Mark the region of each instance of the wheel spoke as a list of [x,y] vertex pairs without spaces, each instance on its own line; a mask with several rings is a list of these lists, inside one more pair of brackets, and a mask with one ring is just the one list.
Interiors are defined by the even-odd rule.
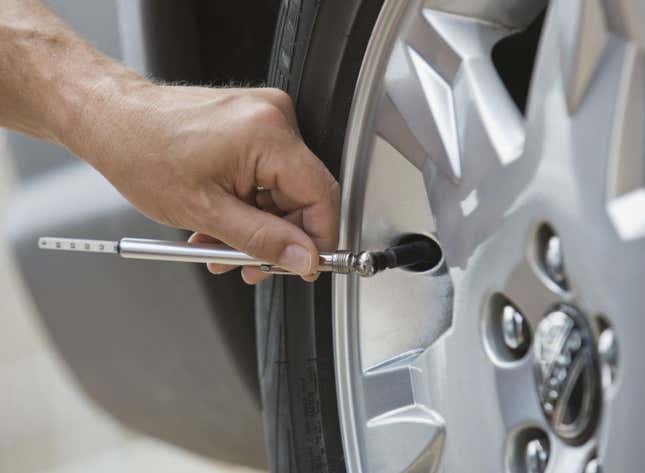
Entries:
[[407,160],[418,169],[422,169],[427,156],[427,152],[417,138],[408,125],[405,119],[390,96],[386,95],[382,101],[378,118],[378,122],[376,126],[378,135],[384,141],[397,150],[401,157]]
[[643,142],[645,129],[645,93],[644,88],[645,80],[643,55],[634,48],[629,48],[625,51],[624,62],[624,70],[619,93],[614,130],[612,156],[610,163],[608,189],[608,196],[611,198],[620,196],[643,187],[645,176],[645,147]]
[[546,1],[524,0],[519,1],[515,0],[459,0],[455,1],[439,0],[426,0],[425,5],[430,8],[473,18],[511,28],[524,28],[543,10]]
[[[370,156],[362,170],[365,176],[364,201],[361,230],[361,248],[379,249],[390,245],[404,233],[423,233],[430,234],[436,231],[431,210],[425,195],[425,185],[422,173],[416,168],[396,149],[383,139],[377,136],[373,140]],[[405,186],[396,186],[400,182],[405,182]]]
[[[512,31],[476,19],[425,9],[414,17],[406,34],[394,47],[385,75],[385,97],[381,103],[378,126],[379,134],[424,173],[428,195],[437,223],[440,239],[450,242],[456,249],[451,256],[458,266],[455,254],[469,255],[480,240],[472,240],[472,235],[485,236],[496,230],[511,206],[526,187],[536,166],[518,166],[525,141],[523,119],[504,87],[491,61],[490,52],[495,42]],[[468,241],[461,240],[468,234]]]
[[[411,274],[401,271],[390,273],[368,281],[360,281],[358,310],[363,310],[370,315],[362,320],[359,332],[361,351],[361,359],[364,367],[368,367],[404,353],[428,347],[444,333],[451,325],[452,288],[447,272],[440,276]],[[405,291],[405,298],[392,297],[393,290]]]
[[[412,163],[421,169],[427,155],[442,174],[455,183],[461,180],[464,157],[469,155],[477,160],[477,168],[487,168],[481,165],[487,158],[498,164],[507,165],[520,156],[524,142],[522,118],[505,89],[490,59],[490,50],[497,40],[512,31],[470,18],[426,9],[412,21],[406,38],[395,44],[385,75],[385,85],[387,96],[385,115],[394,114],[393,118],[386,118],[379,124],[379,131],[388,141],[407,155]],[[402,124],[410,130],[404,133],[407,139],[401,139]],[[471,176],[469,186],[474,187],[473,182],[478,176]],[[423,148],[425,156],[419,153],[416,144]],[[471,150],[470,145],[476,141],[477,149]]]
[[[584,94],[599,63],[608,39],[608,33],[605,22],[601,0],[591,0],[562,2],[556,8],[567,10],[558,16],[560,23],[558,27],[561,61],[566,91],[568,109],[571,114],[577,109]],[[570,24],[573,18],[574,24]]]
[[[371,314],[360,323],[359,336],[363,369],[372,366],[407,352],[426,348],[451,326],[450,308],[452,299],[452,288],[447,273],[420,274],[404,271],[388,271],[378,277],[358,280],[358,310]],[[365,170],[367,184],[365,188],[360,248],[382,249],[394,243],[399,236],[411,233],[433,234],[434,226],[421,173],[383,139],[377,137],[374,142],[370,159]],[[391,297],[399,291],[405,291],[406,297]],[[392,182],[405,182],[406,186],[392,186]]]
[[[502,165],[506,165],[518,158],[522,151],[524,143],[523,120],[501,81],[490,57],[493,45],[502,38],[511,33],[511,30],[454,15],[449,15],[428,9],[422,12],[427,25],[453,55],[460,59],[458,70],[452,70],[443,64],[447,63],[437,51],[428,51],[423,59],[441,70],[444,77],[450,77],[455,104],[455,119],[460,130],[460,140],[463,155],[467,155],[470,150],[466,148],[473,137],[484,138],[477,141],[490,145],[490,151]],[[483,150],[479,149],[474,155],[481,155]]]
[[440,460],[445,433],[444,421],[438,414],[430,409],[415,393],[426,385],[427,379],[415,362],[419,355],[418,351],[397,358],[370,369],[364,375],[363,388],[365,393],[367,417],[365,441],[371,454],[365,460],[369,471],[389,472],[412,471],[434,471]]
[[[429,64],[422,60],[417,52],[399,42],[394,49],[385,79],[385,85],[388,96],[412,134],[424,150],[425,156],[430,156],[449,179],[456,180],[460,177],[461,169],[453,102],[452,89],[442,76]],[[388,133],[388,129],[383,131],[386,139],[396,133]]]
[[612,1],[604,1],[603,5],[607,12],[607,23],[611,31],[632,42],[640,49],[645,48],[645,32],[642,27],[645,21],[645,7],[642,1],[638,0],[614,0]]
[[[605,16],[606,9],[596,0],[554,2],[544,27],[541,50],[536,66],[529,102],[527,124],[527,153],[542,156],[542,178],[550,181],[554,187],[565,190],[557,197],[578,209],[583,201],[586,208],[580,209],[599,221],[605,214],[610,217],[617,232],[626,240],[645,236],[645,200],[643,196],[645,185],[645,106],[643,50],[636,39],[621,36],[628,25],[616,25]],[[621,8],[631,2],[617,2],[612,8]]]
[[365,440],[368,445],[368,451],[373,452],[364,460],[366,467],[366,471],[381,473],[418,472],[437,473],[442,454],[445,435],[445,431],[441,419],[430,411],[418,406],[411,406],[399,411],[389,413],[379,418],[372,419],[368,424]]
[[507,432],[527,425],[543,427],[546,431],[546,423],[540,405],[535,384],[532,354],[530,352],[526,357],[517,362],[496,366],[495,378],[500,400],[504,407],[501,411],[502,420]]
[[607,187],[609,201],[608,211],[617,231],[624,240],[645,237],[645,90],[645,53],[641,50],[627,46],[624,58],[624,69],[617,107],[616,119],[613,132]]
[[[581,446],[571,446],[557,440],[551,447],[549,463],[558,466],[566,466],[566,471],[577,472],[585,472],[585,468],[590,459],[594,457],[595,442],[590,441]],[[623,463],[617,470],[613,470],[603,467],[603,471],[631,471],[622,468]],[[552,468],[551,471],[558,471]]]
[[365,406],[366,416],[368,420],[378,419],[388,415],[393,412],[413,406],[415,402],[413,388],[413,365],[414,361],[422,350],[417,350],[402,355],[382,363],[365,371],[363,386],[367,402]]

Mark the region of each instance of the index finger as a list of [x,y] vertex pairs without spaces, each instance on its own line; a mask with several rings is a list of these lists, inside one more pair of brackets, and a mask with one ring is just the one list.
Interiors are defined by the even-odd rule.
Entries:
[[307,147],[302,141],[294,136],[284,144],[260,155],[256,164],[255,174],[257,184],[269,190],[276,205],[286,213],[300,212],[300,226],[312,239],[320,250],[335,250],[338,243],[339,212],[340,204],[340,186],[326,167]]

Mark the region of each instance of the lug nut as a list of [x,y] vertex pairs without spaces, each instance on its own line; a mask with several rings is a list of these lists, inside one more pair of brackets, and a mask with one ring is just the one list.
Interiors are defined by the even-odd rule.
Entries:
[[613,383],[615,376],[616,368],[618,360],[618,346],[614,331],[612,328],[607,328],[602,331],[598,339],[598,353],[601,365],[603,381],[605,387]]
[[526,322],[524,316],[516,309],[510,305],[504,305],[502,313],[502,330],[503,340],[506,347],[513,351],[519,350],[525,346],[527,342],[526,331]]
[[562,287],[565,283],[564,259],[562,251],[560,238],[556,235],[553,235],[548,238],[544,254],[544,259],[545,269],[549,277],[556,283]]
[[543,473],[545,472],[548,460],[548,451],[543,439],[533,439],[527,443],[525,453],[525,464],[527,473]]
[[588,463],[585,468],[584,473],[602,473],[602,467],[598,459],[596,458],[590,460],[589,463]]

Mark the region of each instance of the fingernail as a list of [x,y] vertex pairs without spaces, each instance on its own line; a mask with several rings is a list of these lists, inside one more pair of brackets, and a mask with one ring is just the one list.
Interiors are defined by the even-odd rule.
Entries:
[[222,270],[217,267],[213,267],[213,266],[207,264],[207,269],[210,273],[214,275],[218,275],[222,274]]
[[302,279],[306,281],[311,283],[315,282],[319,279],[320,273],[313,273],[315,274],[305,275],[307,276],[302,276]]
[[278,264],[285,269],[300,274],[306,274],[310,272],[311,260],[311,254],[304,248],[295,244],[291,244],[286,247],[279,258]]
[[249,285],[253,285],[254,283],[248,279],[247,278],[248,275],[246,274],[244,270],[241,271],[241,276],[244,282]]

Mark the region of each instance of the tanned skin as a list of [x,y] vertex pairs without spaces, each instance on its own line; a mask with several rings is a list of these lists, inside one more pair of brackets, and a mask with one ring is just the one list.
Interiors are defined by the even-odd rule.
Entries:
[[[151,82],[92,48],[38,0],[0,0],[0,125],[65,147],[105,176],[137,209],[150,218],[163,224],[194,231],[192,241],[221,241],[244,252],[287,268],[313,281],[319,250],[334,250],[337,244],[340,192],[338,184],[322,163],[302,141],[292,103],[288,95],[276,89],[266,88],[221,89],[213,88],[159,85]],[[242,273],[245,282],[255,283],[267,276],[256,268],[244,267]],[[214,274],[229,271],[231,267],[212,264],[208,267]]]

